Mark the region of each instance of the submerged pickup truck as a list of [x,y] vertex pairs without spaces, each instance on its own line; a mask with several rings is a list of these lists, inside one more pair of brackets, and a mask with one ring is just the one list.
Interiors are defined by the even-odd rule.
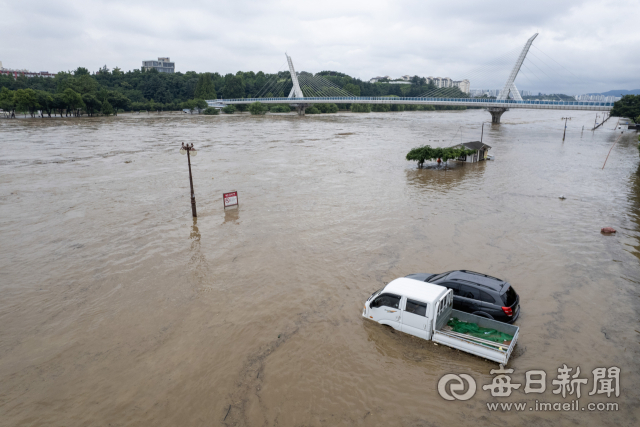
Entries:
[[[398,278],[372,294],[365,303],[363,317],[426,340],[430,340],[501,364],[506,365],[517,342],[519,327],[452,309],[453,291],[445,287],[409,278]],[[495,342],[465,333],[456,332],[448,325],[453,318],[471,324],[475,324],[481,328],[491,329],[514,337],[509,341]]]

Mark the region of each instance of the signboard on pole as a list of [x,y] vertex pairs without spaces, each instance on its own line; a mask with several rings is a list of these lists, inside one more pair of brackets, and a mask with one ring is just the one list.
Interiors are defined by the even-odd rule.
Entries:
[[237,191],[227,193],[223,193],[223,196],[224,208],[236,205],[238,205],[238,196]]

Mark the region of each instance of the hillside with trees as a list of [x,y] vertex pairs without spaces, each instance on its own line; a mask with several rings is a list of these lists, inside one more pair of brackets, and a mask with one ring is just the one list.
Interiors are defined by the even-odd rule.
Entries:
[[[235,74],[199,73],[192,71],[184,73],[160,73],[155,70],[145,71],[137,69],[125,72],[117,67],[110,69],[105,66],[93,73],[83,67],[79,67],[74,71],[57,73],[54,78],[30,77],[0,75],[0,108],[5,111],[34,115],[39,111],[48,116],[60,114],[68,116],[106,114],[116,114],[120,111],[174,111],[186,108],[204,108],[206,99],[227,98],[274,97],[287,97],[292,85],[289,73],[285,71],[273,74],[240,71]],[[324,71],[317,74],[356,96],[393,96],[416,97],[428,92],[433,92],[432,96],[445,95],[432,84],[427,84],[424,78],[414,77],[410,84],[369,83],[336,71]],[[400,105],[388,107],[374,107],[373,111],[399,111],[415,108]],[[448,88],[445,93],[449,97],[468,97],[456,88]],[[267,83],[274,80],[278,82],[278,93],[270,93]],[[247,111],[248,105],[236,105],[236,110]],[[448,107],[436,106],[435,109],[464,109],[464,107]],[[268,108],[281,112],[281,106],[272,106]],[[348,104],[339,108],[351,108]],[[325,108],[317,108],[320,113]]]

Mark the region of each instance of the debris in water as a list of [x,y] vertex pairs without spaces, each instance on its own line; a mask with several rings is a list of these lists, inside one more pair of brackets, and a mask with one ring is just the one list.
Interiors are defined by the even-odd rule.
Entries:
[[601,233],[606,234],[612,234],[616,233],[616,230],[614,228],[610,227],[605,227],[601,229]]
[[564,200],[567,198],[563,195],[560,195],[559,199]]

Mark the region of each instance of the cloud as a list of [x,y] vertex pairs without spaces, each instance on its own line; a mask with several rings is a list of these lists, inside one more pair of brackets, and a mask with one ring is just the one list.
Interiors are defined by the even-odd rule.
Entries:
[[497,88],[501,86],[525,41],[535,32],[540,33],[517,81],[521,89],[570,93],[639,88],[640,59],[633,53],[640,40],[637,24],[640,13],[635,2],[537,0],[533,2],[497,1],[379,1],[248,1],[218,2],[195,0],[184,2],[158,0],[152,1],[46,1],[29,0],[18,2],[3,2],[0,24],[0,36],[4,42],[0,59],[6,67],[56,72],[84,66],[94,71],[105,64],[127,70],[141,67],[141,60],[170,55],[179,71],[215,71],[225,73],[243,70],[274,72],[285,67],[284,51],[292,56],[297,69],[315,72],[328,69],[337,70],[364,79],[377,75],[447,76],[456,79],[469,78],[474,88]]

